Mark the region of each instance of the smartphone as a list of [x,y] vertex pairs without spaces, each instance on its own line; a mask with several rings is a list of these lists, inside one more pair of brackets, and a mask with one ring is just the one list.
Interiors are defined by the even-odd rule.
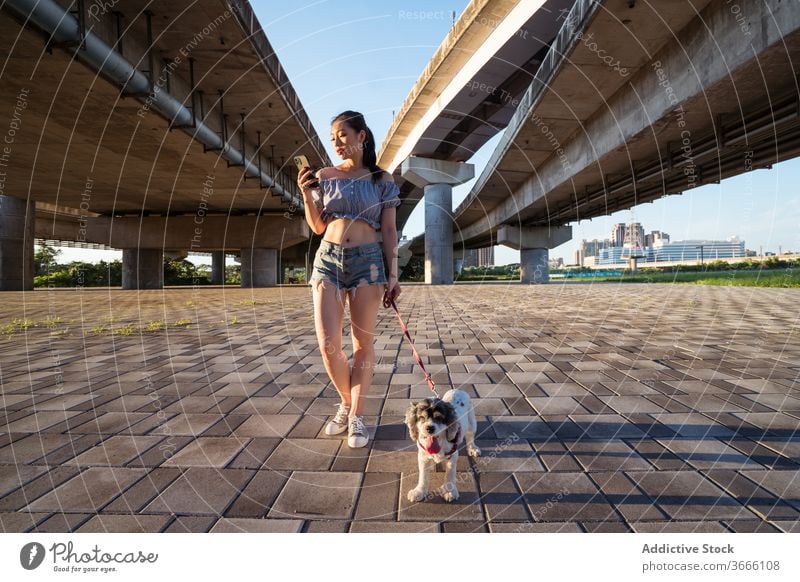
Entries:
[[[299,173],[305,167],[310,167],[312,172],[315,172],[315,169],[311,167],[310,163],[305,155],[294,156],[294,161],[296,165]],[[315,180],[311,185],[312,188],[319,188],[319,182]]]

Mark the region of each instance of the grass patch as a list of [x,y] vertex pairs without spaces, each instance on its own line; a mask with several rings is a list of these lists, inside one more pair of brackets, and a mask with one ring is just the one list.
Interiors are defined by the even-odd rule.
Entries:
[[682,283],[706,285],[738,286],[771,287],[787,288],[792,287],[800,287],[800,269],[779,269],[777,270],[739,270],[695,272],[651,273],[638,273],[634,275],[627,274],[617,277],[601,277],[591,278],[590,281],[601,281],[631,283]]
[[246,305],[250,306],[257,305],[264,305],[272,303],[272,301],[268,300],[246,299],[238,302],[237,305]]

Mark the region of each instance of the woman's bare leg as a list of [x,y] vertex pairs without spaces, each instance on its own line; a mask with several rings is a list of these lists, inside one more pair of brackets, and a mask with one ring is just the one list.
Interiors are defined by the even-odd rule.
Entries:
[[316,280],[313,286],[313,291],[315,322],[316,333],[326,370],[342,400],[347,405],[351,405],[351,390],[350,369],[347,358],[342,349],[342,327],[345,295],[343,290],[338,290],[335,283],[325,280]]
[[352,398],[351,415],[361,415],[362,398],[366,396],[371,384],[375,363],[374,342],[375,328],[378,311],[384,290],[384,284],[364,284],[348,291],[350,306],[351,330],[353,345],[353,366],[350,378],[350,394]]

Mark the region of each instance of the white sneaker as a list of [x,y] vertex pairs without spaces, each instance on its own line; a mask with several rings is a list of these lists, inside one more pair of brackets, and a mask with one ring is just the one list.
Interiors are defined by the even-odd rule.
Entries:
[[364,425],[362,416],[355,415],[349,418],[348,431],[348,445],[352,448],[357,448],[364,447],[368,441],[368,432]]
[[329,436],[341,434],[348,429],[348,418],[350,406],[343,403],[339,403],[337,411],[334,417],[327,425],[325,429],[325,434]]

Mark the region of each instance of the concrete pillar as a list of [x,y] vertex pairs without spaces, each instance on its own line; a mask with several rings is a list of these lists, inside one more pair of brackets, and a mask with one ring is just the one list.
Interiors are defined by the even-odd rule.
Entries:
[[135,248],[131,249],[123,249],[122,264],[122,289],[162,289],[164,282],[164,262],[163,251],[159,249],[148,249]]
[[456,250],[454,250],[453,266],[454,276],[460,275],[463,269],[464,258],[465,252],[463,247]]
[[225,272],[225,255],[224,251],[212,251],[211,254],[212,263],[211,276],[211,284],[216,285],[220,285],[224,284]]
[[245,288],[249,288],[273,286],[277,284],[278,268],[278,253],[277,249],[265,248],[243,248],[241,251],[241,287]]
[[5,195],[0,195],[0,290],[5,291],[33,290],[34,260],[35,202],[31,199],[23,199]]
[[423,188],[425,201],[425,284],[452,284],[454,271],[453,238],[452,187],[474,178],[474,165],[460,162],[452,162],[413,156],[403,161],[401,168],[401,175],[417,186]]
[[548,263],[549,257],[549,251],[545,248],[535,248],[531,249],[520,249],[521,262],[520,267],[520,282],[526,284],[532,283],[536,284],[549,282],[549,267]]
[[568,226],[546,227],[526,227],[520,228],[508,225],[502,225],[497,232],[497,243],[505,245],[520,251],[520,282],[526,284],[532,283],[536,284],[549,282],[549,250],[558,246],[570,240],[572,236],[572,228]]
[[453,227],[452,204],[452,186],[448,184],[432,184],[424,187],[425,213],[425,284],[453,284]]

